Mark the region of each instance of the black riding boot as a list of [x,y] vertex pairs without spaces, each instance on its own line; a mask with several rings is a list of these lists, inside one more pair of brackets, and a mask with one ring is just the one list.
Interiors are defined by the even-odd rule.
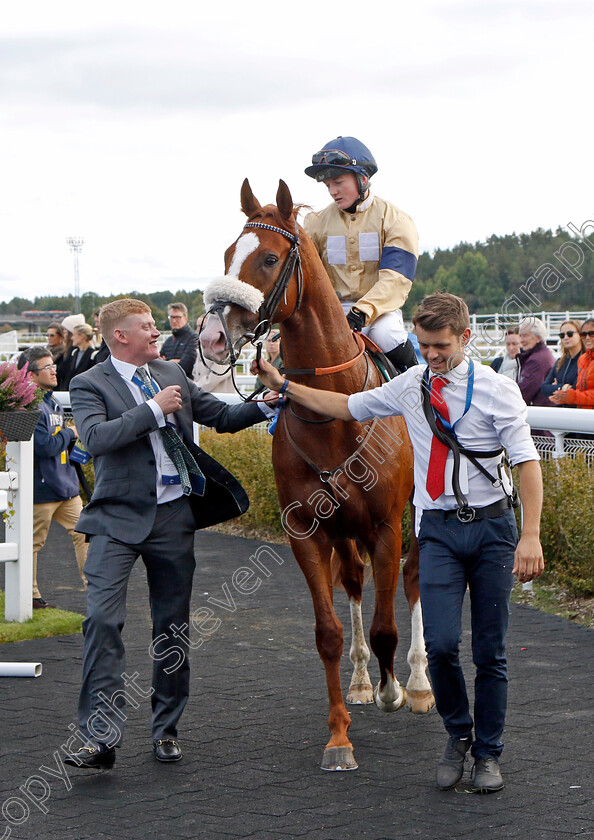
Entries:
[[399,345],[390,351],[385,353],[385,355],[394,367],[398,373],[402,373],[410,367],[419,364],[414,348],[410,340],[408,338],[405,343]]

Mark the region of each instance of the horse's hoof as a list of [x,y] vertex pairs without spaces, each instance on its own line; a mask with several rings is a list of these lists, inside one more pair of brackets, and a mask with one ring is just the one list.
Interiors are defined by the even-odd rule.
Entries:
[[353,748],[344,746],[342,747],[330,747],[325,749],[321,769],[327,771],[344,771],[358,769],[354,756]]
[[391,713],[397,711],[405,704],[407,695],[406,691],[402,686],[400,689],[401,695],[390,701],[385,701],[381,699],[379,692],[379,684],[374,691],[374,699],[377,707],[382,711],[386,713]]
[[360,684],[350,685],[346,699],[347,704],[368,704],[373,703],[373,688],[371,683],[361,683]]
[[435,700],[432,692],[428,690],[419,691],[417,690],[409,690],[407,693],[406,703],[408,708],[415,714],[423,714],[428,712],[435,706]]

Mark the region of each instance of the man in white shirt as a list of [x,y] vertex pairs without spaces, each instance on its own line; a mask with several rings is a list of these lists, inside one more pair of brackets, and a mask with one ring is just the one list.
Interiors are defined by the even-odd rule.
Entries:
[[[475,760],[471,777],[474,791],[499,791],[504,785],[499,766],[507,699],[507,669],[505,646],[513,573],[523,583],[538,577],[545,567],[538,534],[542,501],[542,480],[538,456],[531,438],[523,400],[516,383],[465,357],[465,348],[471,336],[469,313],[464,300],[443,292],[425,297],[413,319],[421,353],[429,366],[417,365],[381,387],[349,396],[305,387],[286,380],[261,359],[258,374],[268,387],[321,414],[345,420],[404,415],[414,451],[416,524],[420,553],[420,584],[425,639],[436,704],[450,738],[437,768],[437,786],[443,790],[453,788],[462,778],[466,753],[470,749]],[[467,586],[471,596],[473,661],[476,667],[474,721],[471,715],[459,655],[462,604]],[[513,466],[518,466],[523,507],[523,531],[518,542],[511,488],[501,466],[503,446]],[[462,454],[457,457],[434,434],[428,418],[434,407],[438,433],[450,429]],[[423,407],[423,390],[432,397],[427,415]]]

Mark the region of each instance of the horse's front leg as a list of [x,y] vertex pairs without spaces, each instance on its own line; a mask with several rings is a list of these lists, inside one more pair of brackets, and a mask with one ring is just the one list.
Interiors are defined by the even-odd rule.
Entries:
[[407,706],[415,713],[427,713],[435,704],[432,688],[426,673],[427,665],[427,659],[423,633],[422,611],[419,590],[419,553],[417,541],[413,531],[411,538],[411,543],[403,571],[404,590],[411,612],[411,643],[407,658],[411,670],[409,679],[407,683]]
[[340,663],[343,646],[343,637],[342,626],[334,611],[332,592],[332,575],[330,566],[331,544],[323,535],[321,539],[291,540],[293,552],[305,576],[312,596],[315,618],[315,632],[317,648],[325,669],[329,702],[328,725],[331,733],[331,737],[325,748],[321,767],[325,770],[351,770],[357,768],[352,745],[347,734],[351,720],[343,700],[340,677]]
[[341,540],[334,543],[334,552],[332,558],[332,568],[338,570],[333,572],[333,580],[338,575],[349,599],[351,623],[351,645],[349,655],[354,668],[346,700],[350,704],[368,704],[373,702],[373,689],[367,668],[370,657],[369,647],[366,642],[362,616],[361,604],[365,565],[358,553],[354,540]]
[[394,602],[400,564],[401,530],[399,518],[394,518],[392,522],[385,522],[377,531],[374,542],[369,546],[372,564],[376,596],[374,616],[370,630],[370,640],[372,649],[377,658],[380,669],[380,681],[374,692],[374,699],[379,709],[385,712],[393,712],[402,707],[406,700],[406,691],[399,683],[394,673],[393,665],[398,636],[394,615]]

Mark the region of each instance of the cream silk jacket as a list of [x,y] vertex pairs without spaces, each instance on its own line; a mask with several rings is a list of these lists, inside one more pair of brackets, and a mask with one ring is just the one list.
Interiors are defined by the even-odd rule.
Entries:
[[409,293],[416,270],[418,254],[418,234],[414,223],[408,215],[390,203],[371,195],[357,207],[354,213],[344,213],[334,203],[320,212],[308,214],[304,221],[304,229],[314,242],[339,298],[345,301],[353,301],[368,317],[368,325],[385,313],[401,308]]

